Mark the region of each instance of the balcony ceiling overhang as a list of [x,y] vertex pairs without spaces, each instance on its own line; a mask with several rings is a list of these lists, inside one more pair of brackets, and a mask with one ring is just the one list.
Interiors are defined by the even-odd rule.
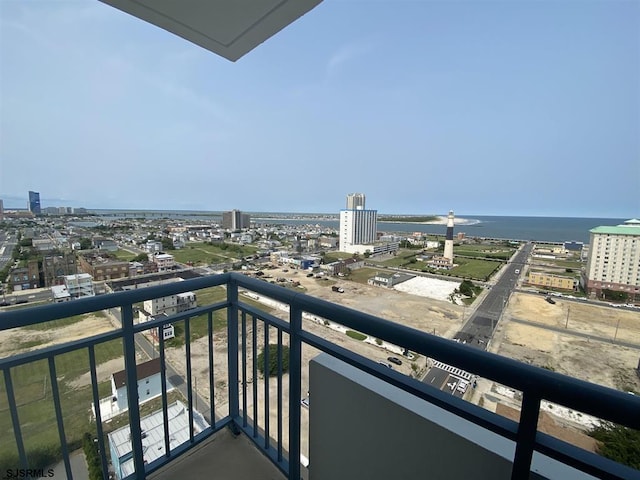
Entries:
[[323,0],[100,0],[103,2],[129,14],[166,30],[229,60],[235,61],[318,5]]

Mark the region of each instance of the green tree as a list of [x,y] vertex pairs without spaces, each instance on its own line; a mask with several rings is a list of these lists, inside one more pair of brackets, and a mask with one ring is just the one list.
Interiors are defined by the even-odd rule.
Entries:
[[148,254],[144,253],[141,253],[135,257],[130,261],[134,262],[144,262],[148,261]]
[[[278,346],[275,344],[269,344],[268,349],[269,363],[268,368],[269,376],[273,376],[278,374]],[[285,345],[282,345],[282,372],[284,373],[288,372],[289,366],[289,347]],[[264,347],[258,356],[257,361],[257,369],[264,375],[266,369],[265,352]]]
[[175,248],[171,239],[167,238],[163,238],[161,239],[162,247],[165,250],[175,250]]
[[602,292],[604,298],[608,300],[625,302],[628,298],[628,294],[626,292],[616,291],[608,289],[603,289]]
[[474,286],[472,282],[468,280],[463,280],[460,284],[459,288],[459,292],[463,295],[467,296],[468,297],[472,297],[474,293],[473,288],[474,290]]
[[598,453],[603,456],[636,469],[640,469],[640,431],[632,429],[608,422],[591,430],[590,435],[601,443],[598,447]]
[[85,237],[81,237],[79,241],[81,250],[87,250],[92,248],[92,243],[91,239]]

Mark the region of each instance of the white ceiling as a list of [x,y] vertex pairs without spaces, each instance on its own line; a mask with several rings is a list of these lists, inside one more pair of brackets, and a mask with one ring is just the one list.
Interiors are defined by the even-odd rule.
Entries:
[[279,31],[318,5],[323,0],[100,0],[107,4],[168,31],[232,61],[237,60]]

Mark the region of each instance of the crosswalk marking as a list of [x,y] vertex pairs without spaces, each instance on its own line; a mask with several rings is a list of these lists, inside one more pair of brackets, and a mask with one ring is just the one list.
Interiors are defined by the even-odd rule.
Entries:
[[433,360],[433,367],[446,371],[463,379],[467,380],[471,380],[472,374],[461,369],[444,363],[439,361]]

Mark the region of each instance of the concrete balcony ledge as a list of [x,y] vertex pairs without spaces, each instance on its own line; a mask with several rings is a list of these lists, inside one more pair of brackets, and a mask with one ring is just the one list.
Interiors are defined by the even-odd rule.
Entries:
[[253,480],[257,479],[270,480],[286,480],[285,476],[254,444],[250,439],[243,434],[235,436],[228,428],[224,428],[213,436],[182,455],[147,478],[154,480],[198,479],[213,478],[220,480]]
[[[391,478],[475,479],[510,479],[515,449],[515,442],[457,416],[326,354],[321,354],[310,362],[310,378],[309,471],[311,480],[365,478],[369,480],[387,480]],[[574,479],[594,478],[557,461],[534,452],[530,475],[531,479]]]

